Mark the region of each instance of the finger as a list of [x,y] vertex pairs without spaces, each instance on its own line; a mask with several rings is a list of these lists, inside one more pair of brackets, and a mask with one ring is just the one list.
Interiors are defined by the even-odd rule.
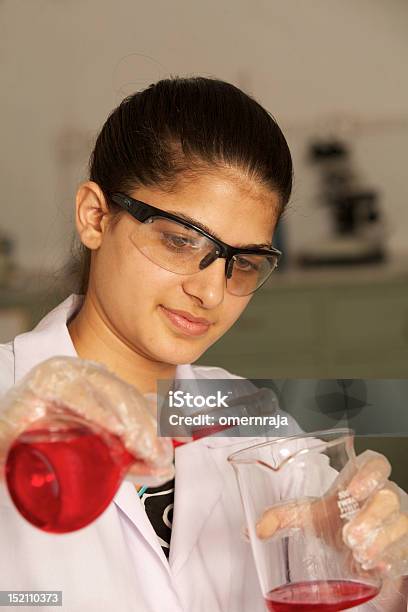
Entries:
[[394,490],[390,482],[386,487],[376,492],[366,503],[356,516],[345,525],[343,529],[343,538],[346,544],[351,547],[365,545],[372,536],[373,532],[384,525],[388,521],[398,512],[400,507],[399,496],[395,489]]
[[286,528],[298,528],[303,527],[311,522],[312,518],[311,513],[311,502],[305,502],[300,504],[296,503],[288,504],[267,509],[258,521],[256,525],[256,530],[257,536],[261,539],[269,538],[279,530]]
[[391,465],[384,455],[370,450],[363,453],[357,457],[357,463],[358,471],[347,486],[347,490],[357,501],[361,501],[365,499],[378,488],[384,485],[391,473]]
[[46,404],[39,398],[27,390],[18,391],[15,387],[1,399],[0,414],[0,458],[4,458],[7,453],[10,446],[16,437],[30,425],[45,416],[47,408]]
[[399,514],[395,520],[379,529],[374,532],[372,539],[364,546],[359,546],[353,549],[353,554],[356,560],[363,565],[364,568],[373,563],[383,554],[388,547],[408,534],[408,515],[404,514]]
[[174,478],[175,472],[173,463],[162,468],[154,468],[142,461],[138,461],[133,464],[131,468],[127,473],[125,479],[137,484],[143,483],[142,484],[152,487],[159,486]]
[[158,437],[155,431],[143,431],[135,433],[133,437],[129,438],[129,435],[121,439],[127,449],[133,456],[135,460],[140,461],[153,469],[160,469],[165,468],[173,463],[174,455],[174,447],[170,438]]
[[366,563],[367,570],[377,569],[383,574],[391,578],[408,575],[408,535],[405,535],[392,545],[388,546],[378,558]]
[[3,463],[5,463],[8,450],[10,448],[11,442],[13,438],[13,431],[10,426],[4,423],[0,423],[0,481],[4,475],[4,471],[2,468]]

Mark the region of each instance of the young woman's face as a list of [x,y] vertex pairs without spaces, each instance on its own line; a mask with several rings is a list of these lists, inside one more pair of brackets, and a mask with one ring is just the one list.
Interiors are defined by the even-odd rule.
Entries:
[[[245,309],[252,296],[239,297],[229,294],[225,287],[225,259],[219,258],[205,269],[189,275],[171,272],[150,261],[133,243],[130,237],[140,223],[125,212],[105,233],[100,248],[94,253],[90,281],[90,290],[106,322],[114,333],[133,350],[151,360],[174,365],[194,362],[231,327]],[[156,188],[139,188],[128,195],[164,210],[184,214],[206,225],[225,242],[232,246],[270,243],[277,220],[279,198],[277,194],[253,184],[242,177],[219,173],[202,176],[193,181],[181,183],[171,194]],[[169,310],[183,311],[193,316],[206,319],[210,324],[195,334],[179,326]]]

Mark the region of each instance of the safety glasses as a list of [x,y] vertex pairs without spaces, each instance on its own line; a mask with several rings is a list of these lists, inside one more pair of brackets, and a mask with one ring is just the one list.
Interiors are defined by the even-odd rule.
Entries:
[[263,285],[277,266],[282,252],[271,246],[267,248],[241,248],[233,247],[216,238],[196,225],[178,216],[121,193],[115,193],[110,196],[111,200],[125,210],[140,223],[135,227],[130,236],[131,241],[141,253],[154,263],[167,270],[182,275],[194,274],[206,268],[218,258],[225,258],[225,267],[226,289],[230,294],[237,296],[246,296],[252,294]]

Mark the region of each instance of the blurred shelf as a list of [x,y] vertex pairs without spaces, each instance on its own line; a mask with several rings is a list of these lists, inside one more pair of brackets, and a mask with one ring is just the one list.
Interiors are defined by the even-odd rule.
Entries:
[[292,265],[281,272],[274,272],[264,287],[270,289],[277,288],[297,288],[305,286],[314,287],[314,286],[325,287],[341,285],[366,284],[375,284],[388,283],[392,281],[404,283],[408,283],[408,255],[397,258],[390,258],[390,260],[383,263],[340,266],[303,267]]

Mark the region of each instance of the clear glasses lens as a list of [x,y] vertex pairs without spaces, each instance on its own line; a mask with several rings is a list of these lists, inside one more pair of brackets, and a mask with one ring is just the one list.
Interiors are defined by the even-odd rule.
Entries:
[[[152,217],[145,223],[137,223],[130,236],[132,243],[150,260],[165,269],[180,274],[192,274],[200,271],[200,263],[206,258],[212,262],[216,257],[216,244],[198,232],[174,221],[161,217]],[[231,277],[227,279],[227,290],[232,294],[242,296],[250,294],[263,284],[276,266],[277,262],[277,256],[268,256],[241,254],[236,254],[234,258]]]
[[272,256],[238,254],[234,256],[232,275],[231,278],[227,278],[227,289],[231,294],[243,296],[251,294],[263,284],[274,270],[277,264],[277,256],[271,255]]
[[203,235],[176,222],[162,217],[153,217],[148,222],[137,224],[130,238],[138,249],[153,262],[170,271],[182,274],[192,274],[199,270],[200,261],[215,249],[215,245]]

